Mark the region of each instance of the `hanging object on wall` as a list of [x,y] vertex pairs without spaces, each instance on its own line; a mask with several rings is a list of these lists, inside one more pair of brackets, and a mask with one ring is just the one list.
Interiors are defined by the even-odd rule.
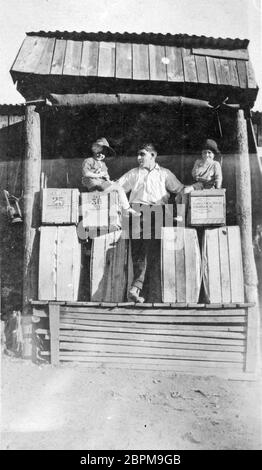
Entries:
[[21,223],[22,221],[22,213],[20,208],[19,203],[20,198],[18,198],[14,196],[9,194],[8,190],[4,190],[4,197],[5,195],[7,213],[9,220],[12,224],[17,223]]

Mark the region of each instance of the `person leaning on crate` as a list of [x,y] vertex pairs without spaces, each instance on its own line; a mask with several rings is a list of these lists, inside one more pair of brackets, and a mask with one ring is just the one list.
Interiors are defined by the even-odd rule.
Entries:
[[115,156],[115,151],[110,146],[106,138],[103,137],[96,140],[92,145],[92,150],[93,156],[84,160],[82,167],[82,184],[87,187],[88,191],[102,191],[108,193],[108,192],[117,191],[118,193],[121,206],[125,212],[129,213],[135,216],[140,216],[140,213],[136,212],[130,205],[124,190],[118,183],[111,181],[108,173],[108,169],[104,161],[106,155],[110,154]]
[[196,160],[192,172],[192,176],[194,181],[192,185],[185,188],[184,193],[187,194],[194,190],[209,189],[215,188],[216,189],[220,189],[222,186],[222,172],[220,163],[213,158],[222,158],[216,142],[211,139],[207,139],[204,143],[202,147],[202,151],[201,158]]

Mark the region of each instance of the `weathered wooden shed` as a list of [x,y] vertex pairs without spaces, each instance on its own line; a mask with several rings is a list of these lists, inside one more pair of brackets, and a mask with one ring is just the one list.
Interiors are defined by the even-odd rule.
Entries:
[[[250,112],[254,104],[258,89],[249,57],[247,40],[211,38],[184,35],[55,32],[28,32],[10,71],[18,90],[26,98],[24,135],[25,145],[25,157],[23,163],[24,259],[23,268],[23,301],[25,314],[33,317],[34,333],[39,317],[47,320],[43,333],[50,344],[52,362],[76,360],[95,366],[102,363],[126,367],[147,367],[196,372],[242,374],[246,377],[257,370],[258,346],[258,316],[256,272],[252,244],[252,215],[249,149],[256,150]],[[241,303],[207,304],[193,304],[150,302],[144,305],[108,303],[39,301],[37,297],[39,225],[39,199],[41,172],[46,173],[49,187],[79,187],[81,162],[94,137],[107,135],[120,156],[117,162],[109,160],[109,168],[114,179],[133,166],[137,143],[142,140],[155,140],[159,145],[159,162],[174,172],[184,183],[189,183],[188,171],[203,139],[207,137],[216,137],[224,154],[223,173],[229,201],[228,224],[238,224],[241,232],[245,300]],[[256,168],[256,157],[252,156],[252,166]]]

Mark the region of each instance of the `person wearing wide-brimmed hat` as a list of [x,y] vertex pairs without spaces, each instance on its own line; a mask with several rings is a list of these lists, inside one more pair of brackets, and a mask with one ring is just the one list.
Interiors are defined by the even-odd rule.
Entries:
[[120,204],[125,211],[134,215],[139,216],[140,214],[130,207],[130,205],[124,190],[119,184],[110,180],[108,169],[104,161],[106,155],[115,155],[115,151],[110,146],[106,138],[105,137],[101,137],[92,144],[92,150],[93,156],[84,160],[82,167],[82,184],[90,191],[102,191],[106,192],[117,191],[119,195]]
[[194,181],[191,187],[185,188],[185,193],[191,192],[192,190],[211,189],[211,188],[220,189],[222,185],[222,172],[220,162],[213,159],[216,157],[220,157],[221,155],[216,142],[211,139],[207,139],[204,143],[202,147],[202,151],[201,158],[196,160],[192,171],[192,175]]

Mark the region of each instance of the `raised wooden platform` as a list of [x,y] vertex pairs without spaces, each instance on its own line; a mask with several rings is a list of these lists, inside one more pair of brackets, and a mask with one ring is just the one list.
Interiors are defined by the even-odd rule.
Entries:
[[[80,362],[92,367],[97,367],[101,364],[114,367],[156,369],[205,374],[245,378],[257,372],[258,360],[258,317],[256,307],[252,304],[162,304],[106,303],[84,302],[37,302],[32,302],[34,334],[44,334],[46,339],[50,339],[51,364],[57,365],[61,362]],[[37,326],[39,317],[49,318],[49,329],[42,329]]]

